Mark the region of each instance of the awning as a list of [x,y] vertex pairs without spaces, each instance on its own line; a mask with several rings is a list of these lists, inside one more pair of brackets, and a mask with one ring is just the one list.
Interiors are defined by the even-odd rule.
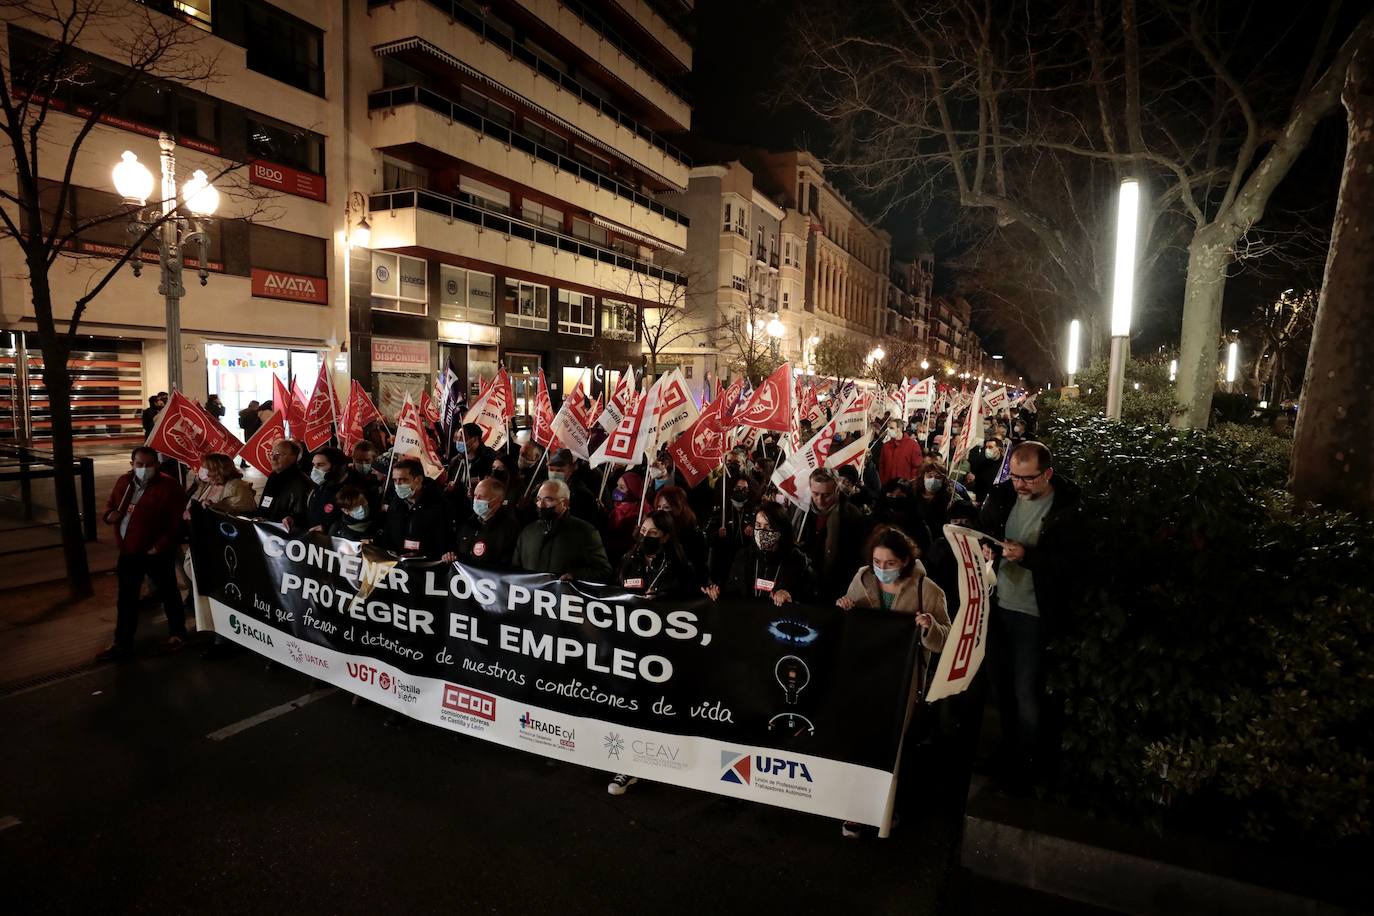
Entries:
[[685,250],[657,238],[642,233],[611,220],[593,214],[592,219],[593,223],[616,233],[630,237],[652,247],[665,250],[675,254],[685,255]]

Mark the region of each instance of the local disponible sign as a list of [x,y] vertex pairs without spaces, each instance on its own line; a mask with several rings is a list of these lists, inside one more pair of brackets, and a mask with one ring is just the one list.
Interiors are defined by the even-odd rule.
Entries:
[[277,299],[315,304],[327,304],[328,300],[327,278],[254,268],[251,273],[252,283],[252,295],[256,297]]
[[430,371],[430,349],[428,341],[405,339],[374,337],[371,344],[372,354],[372,367],[374,371],[423,374]]
[[644,599],[616,586],[560,581],[551,575],[495,571],[456,563],[404,560],[359,544],[193,507],[192,552],[198,601],[206,601],[217,633],[278,662],[418,720],[508,747],[589,767],[882,827],[889,815],[919,633],[911,616],[884,611],[788,606],[752,599]]
[[326,185],[324,177],[282,165],[261,160],[256,160],[249,165],[249,179],[251,184],[271,188],[285,193],[320,201],[326,200]]

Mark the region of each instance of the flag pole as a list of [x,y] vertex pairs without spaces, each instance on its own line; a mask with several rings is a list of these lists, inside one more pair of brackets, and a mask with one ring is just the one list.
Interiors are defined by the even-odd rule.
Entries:
[[611,466],[612,466],[612,462],[607,462],[603,468],[603,477],[597,498],[598,503],[603,499],[605,490],[607,483]]
[[538,471],[547,459],[549,449],[544,447],[540,460],[531,472],[530,478],[524,493],[524,497],[528,496],[534,480]]
[[[650,479],[648,473],[648,468],[651,461],[646,453],[644,464],[643,489],[647,491],[650,485]],[[644,506],[649,494],[646,492],[642,492],[640,501],[638,518],[636,527],[636,531],[642,523]]]
[[331,434],[330,441],[341,444],[341,439],[336,408],[337,394],[329,367],[329,352],[327,349],[324,373],[328,386],[329,400],[331,416]]

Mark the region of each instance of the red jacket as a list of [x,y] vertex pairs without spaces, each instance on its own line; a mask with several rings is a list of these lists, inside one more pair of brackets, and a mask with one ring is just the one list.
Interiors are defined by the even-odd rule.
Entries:
[[881,447],[879,457],[879,471],[880,485],[885,486],[892,480],[897,478],[912,480],[920,477],[923,460],[922,450],[916,439],[908,435],[904,435],[900,440],[885,441]]
[[[144,555],[154,548],[160,553],[166,553],[174,547],[178,540],[183,513],[187,504],[187,497],[183,489],[174,478],[159,472],[149,482],[139,500],[130,507],[134,475],[132,470],[118,478],[107,501],[105,516],[114,529],[115,542],[120,552],[124,554]],[[122,517],[132,511],[126,535],[120,536],[120,526]]]

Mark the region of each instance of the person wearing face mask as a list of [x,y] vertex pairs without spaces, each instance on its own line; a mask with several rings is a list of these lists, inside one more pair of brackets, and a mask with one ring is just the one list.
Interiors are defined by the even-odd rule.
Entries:
[[192,498],[207,508],[226,513],[239,514],[251,512],[256,506],[257,501],[252,486],[247,482],[230,457],[221,453],[209,453],[204,457],[202,465],[196,476],[197,484]]
[[864,513],[872,511],[874,501],[872,495],[864,485],[857,468],[852,465],[846,465],[835,469],[839,493],[849,504]]
[[547,465],[547,480],[560,480],[568,486],[570,495],[570,510],[574,516],[595,526],[602,524],[604,517],[595,494],[586,484],[578,472],[579,462],[569,449],[563,448],[550,453]]
[[626,590],[645,597],[689,597],[699,592],[701,581],[684,551],[680,535],[682,531],[669,511],[655,510],[647,514],[640,525],[635,543],[622,559],[619,570],[619,582]]
[[488,477],[477,483],[469,510],[458,527],[456,551],[445,555],[444,559],[491,569],[509,569],[521,528],[512,507],[505,505],[507,490],[506,485],[494,477]]
[[815,577],[807,557],[793,542],[791,521],[783,508],[775,503],[763,502],[758,508],[754,518],[752,542],[746,545],[736,554],[728,577],[723,588],[714,583],[705,586],[702,591],[715,601],[722,593],[730,596],[763,599],[779,607],[789,602],[810,603],[815,598]]
[[1003,442],[997,436],[989,436],[982,446],[971,449],[968,456],[970,470],[966,482],[971,488],[980,504],[985,501],[995,483],[1003,463]]
[[641,514],[640,502],[644,497],[644,486],[643,477],[638,471],[628,470],[621,474],[617,482],[612,486],[610,494],[610,506],[605,529],[605,545],[610,556],[621,556],[632,547]]
[[358,443],[353,447],[350,465],[352,483],[360,488],[368,498],[370,509],[375,514],[379,509],[382,492],[382,480],[387,468],[377,469],[378,450],[372,442],[365,440]]
[[139,615],[140,592],[144,579],[151,580],[163,605],[168,625],[167,652],[184,648],[187,635],[183,600],[177,585],[175,569],[177,544],[185,501],[185,492],[176,480],[158,471],[158,452],[144,445],[132,449],[130,470],[117,479],[106,503],[103,520],[113,527],[118,557],[116,570],[118,582],[115,631],[112,644],[97,655],[96,661],[119,661],[131,656]]
[[[920,559],[921,550],[904,532],[889,526],[879,526],[869,538],[864,554],[869,560],[854,575],[845,594],[836,600],[836,605],[847,612],[860,607],[911,615],[919,632],[922,649],[911,685],[908,707],[914,715],[923,695],[932,653],[943,651],[950,626],[945,592],[927,575]],[[847,821],[842,826],[842,836],[855,839],[861,832],[859,825]]]
[[425,476],[423,466],[416,458],[403,458],[395,461],[392,470],[393,490],[384,505],[379,533],[376,538],[376,545],[404,557],[438,558],[450,549],[452,538],[452,527],[447,503],[442,486]]
[[612,571],[600,534],[593,525],[571,514],[569,490],[564,480],[548,480],[539,487],[536,499],[538,518],[523,528],[517,539],[513,561],[515,567],[526,571],[546,573],[567,580],[574,579],[602,583],[610,582]]
[[853,569],[858,565],[861,548],[868,526],[864,515],[839,494],[839,481],[831,469],[819,468],[811,472],[809,479],[810,507],[802,524],[798,545],[806,554],[817,579],[817,600],[828,603],[844,593]]
[[166,392],[160,392],[148,398],[149,406],[142,411],[142,420],[145,436],[150,435],[158,414],[166,407],[168,396]]
[[346,483],[339,487],[335,499],[338,510],[328,530],[329,536],[355,542],[371,540],[376,534],[377,520],[368,496],[362,488],[350,483]]
[[884,487],[893,480],[911,480],[918,476],[923,458],[921,447],[917,441],[904,433],[900,419],[892,419],[887,422],[883,442],[880,448],[877,462],[880,485]]
[[272,446],[270,456],[272,472],[268,477],[260,496],[257,509],[250,514],[254,517],[267,521],[282,523],[288,518],[306,518],[309,495],[313,485],[311,481],[298,467],[301,453],[300,446],[293,440],[281,439]]
[[492,464],[496,457],[496,452],[484,443],[482,429],[477,423],[465,423],[455,432],[453,444],[453,457],[448,469],[448,478],[451,482],[451,486],[460,490],[465,496],[476,482],[490,473]]
[[1071,602],[1079,540],[1076,531],[1081,495],[1079,487],[1067,477],[1055,473],[1051,451],[1039,442],[1029,441],[1016,446],[1009,459],[1010,479],[994,487],[979,515],[977,528],[1002,543],[995,549],[997,581],[989,623],[989,648],[999,699],[1004,744],[1000,763],[1018,789],[1046,763],[1046,751],[1054,746],[1041,729],[1044,698],[1044,647]]
[[308,498],[305,515],[285,518],[282,523],[289,530],[296,526],[301,525],[315,532],[325,532],[331,527],[338,514],[337,492],[346,482],[358,487],[362,481],[352,471],[341,450],[327,445],[311,456],[311,469],[309,473],[313,487]]
[[973,504],[964,488],[950,478],[944,465],[936,458],[926,460],[922,470],[920,486],[917,492],[916,508],[932,539],[943,537],[943,526],[947,523],[952,506],[960,503]]
[[676,485],[661,487],[653,497],[653,511],[667,511],[673,519],[675,531],[674,537],[691,567],[700,575],[704,575],[707,568],[707,542],[696,514],[690,505],[686,491]]

